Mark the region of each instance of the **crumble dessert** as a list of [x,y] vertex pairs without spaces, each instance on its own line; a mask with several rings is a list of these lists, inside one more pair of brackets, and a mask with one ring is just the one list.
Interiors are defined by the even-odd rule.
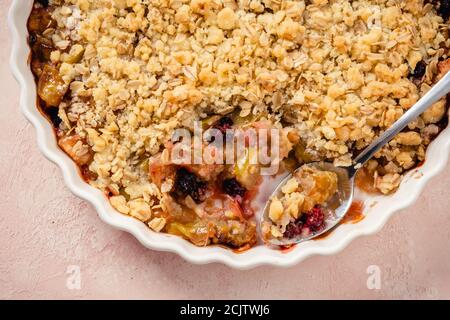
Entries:
[[325,226],[326,214],[326,204],[338,192],[338,177],[336,173],[327,171],[320,170],[316,168],[307,166],[303,166],[281,187],[281,195],[276,195],[270,199],[268,215],[268,221],[265,221],[262,227],[262,232],[265,239],[270,239],[293,238],[299,236],[305,237],[322,230]]
[[[249,144],[237,163],[224,165],[181,165],[172,163],[167,154],[176,146],[171,140],[173,132],[181,127],[192,131],[195,120],[207,127],[219,130],[277,128],[280,133],[280,167],[286,170],[304,163],[321,160],[330,161],[339,166],[348,166],[356,155],[403,114],[450,68],[448,31],[449,1],[397,0],[312,0],[308,1],[256,0],[36,0],[28,24],[30,46],[32,50],[31,68],[36,78],[40,109],[54,124],[59,145],[77,163],[89,184],[104,191],[115,209],[142,221],[155,231],[179,235],[198,245],[221,244],[235,248],[245,248],[257,243],[251,203],[255,196],[260,178],[258,166],[250,164],[249,159],[258,147]],[[362,171],[357,184],[366,190],[389,194],[398,188],[403,173],[424,161],[427,146],[446,124],[447,101],[443,99],[422,115],[377,154]]]

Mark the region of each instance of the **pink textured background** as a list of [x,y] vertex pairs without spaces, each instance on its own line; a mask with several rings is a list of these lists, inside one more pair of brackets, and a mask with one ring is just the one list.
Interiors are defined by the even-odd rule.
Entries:
[[[398,214],[376,235],[359,239],[335,256],[315,257],[289,269],[263,267],[244,272],[232,270],[221,265],[194,266],[173,254],[156,252],[145,249],[130,235],[113,229],[101,222],[90,205],[72,195],[64,185],[59,169],[43,157],[37,149],[34,130],[20,114],[18,104],[18,86],[11,76],[8,65],[10,41],[5,19],[10,0],[0,0],[0,104],[1,108],[0,125],[0,242],[0,298],[50,299],[95,298],[177,298],[181,299],[284,298],[347,298],[351,299],[430,298],[450,298],[450,203],[448,189],[450,185],[450,164],[440,177],[432,180],[416,205]],[[378,265],[382,275],[381,290],[369,290],[366,285],[368,275],[366,271],[369,265]],[[80,266],[81,273],[81,290],[69,290],[66,286],[67,268],[72,265]]]

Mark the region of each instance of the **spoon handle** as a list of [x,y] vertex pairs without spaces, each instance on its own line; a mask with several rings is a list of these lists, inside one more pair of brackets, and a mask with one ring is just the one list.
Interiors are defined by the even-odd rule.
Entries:
[[411,122],[435,103],[450,92],[450,72],[446,72],[448,73],[426,93],[422,98],[399,119],[387,130],[370,145],[359,155],[355,158],[353,167],[350,171],[350,175],[353,176],[359,168],[372,158],[372,156],[407,126]]

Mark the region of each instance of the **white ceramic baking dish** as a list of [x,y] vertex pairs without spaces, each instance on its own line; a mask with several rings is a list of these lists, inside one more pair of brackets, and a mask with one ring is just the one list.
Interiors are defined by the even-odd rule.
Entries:
[[357,191],[357,197],[365,200],[364,219],[356,224],[343,224],[339,226],[327,237],[323,239],[304,243],[287,252],[271,249],[261,245],[239,254],[221,247],[197,247],[178,237],[152,232],[145,224],[114,210],[101,192],[83,181],[77,167],[67,155],[58,148],[52,127],[48,121],[41,115],[36,106],[36,86],[28,64],[30,52],[27,42],[27,32],[26,23],[34,0],[14,0],[10,9],[8,21],[12,35],[12,43],[11,66],[13,73],[20,85],[20,106],[23,113],[36,129],[39,148],[46,157],[60,167],[66,184],[74,194],[90,203],[94,206],[102,220],[114,227],[131,233],[146,247],[157,250],[175,252],[190,262],[200,264],[219,262],[235,268],[245,269],[262,265],[291,266],[313,255],[331,255],[338,252],[359,236],[372,234],[378,231],[394,213],[411,205],[417,198],[429,180],[443,170],[447,162],[450,146],[450,128],[445,129],[428,148],[425,164],[410,172],[403,181],[399,189],[395,194],[388,196],[365,196]]

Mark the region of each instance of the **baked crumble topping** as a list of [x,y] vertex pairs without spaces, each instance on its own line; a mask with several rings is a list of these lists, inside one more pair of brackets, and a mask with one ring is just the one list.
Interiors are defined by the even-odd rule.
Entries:
[[[59,146],[83,169],[90,184],[106,193],[116,210],[145,222],[154,231],[181,235],[197,245],[218,243],[238,248],[254,245],[256,241],[255,224],[252,219],[251,203],[258,185],[258,174],[252,165],[211,165],[177,166],[166,159],[174,130],[180,128],[192,130],[195,120],[223,131],[230,128],[279,128],[283,152],[280,156],[286,169],[291,161],[300,164],[322,160],[331,161],[338,166],[348,166],[356,154],[393,123],[425,93],[450,67],[448,29],[448,1],[398,0],[314,0],[308,1],[256,0],[50,0],[35,2],[28,24],[33,55],[31,66],[37,80],[41,107],[56,127]],[[424,161],[427,146],[445,125],[448,104],[444,98],[421,116],[377,154],[363,170],[358,182],[364,189],[389,194],[398,188],[403,173]]]

